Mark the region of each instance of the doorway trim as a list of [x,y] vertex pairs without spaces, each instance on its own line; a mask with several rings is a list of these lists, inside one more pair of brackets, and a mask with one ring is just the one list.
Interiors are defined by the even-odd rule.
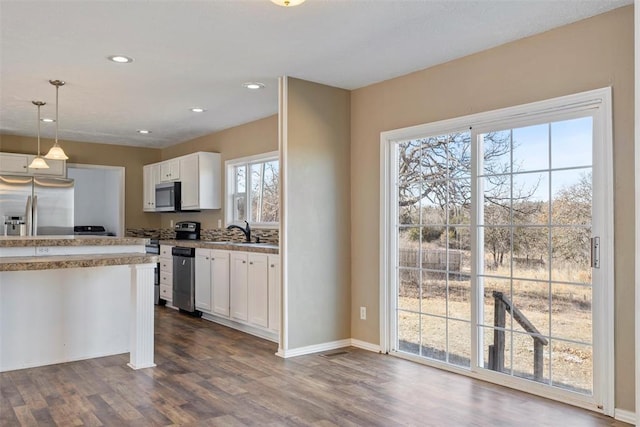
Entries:
[[[501,381],[499,384],[593,410],[600,410],[606,415],[613,416],[615,409],[614,296],[613,247],[613,153],[611,87],[589,91],[511,107],[415,126],[382,132],[380,136],[380,262],[379,279],[380,301],[380,340],[382,352],[389,353],[392,349],[390,321],[394,274],[395,270],[390,264],[390,258],[396,253],[395,243],[391,236],[390,219],[397,217],[396,207],[391,202],[393,182],[389,179],[393,176],[392,169],[393,149],[395,142],[412,139],[431,133],[453,131],[465,128],[481,127],[505,121],[526,121],[528,117],[554,117],[558,112],[597,108],[602,126],[594,124],[594,135],[598,134],[602,141],[594,155],[601,159],[601,174],[597,177],[594,170],[594,179],[603,181],[603,188],[610,189],[602,194],[603,212],[604,217],[601,238],[611,250],[602,251],[605,268],[601,273],[601,281],[607,285],[599,296],[602,311],[592,326],[594,337],[598,342],[600,360],[594,360],[594,374],[597,369],[600,382],[602,408],[597,408],[581,399],[572,399],[564,392],[555,393],[551,387],[534,385],[524,388],[516,381]],[[432,363],[438,367],[475,378],[499,382],[500,378],[439,363]],[[477,328],[476,319],[472,319],[472,327]]]

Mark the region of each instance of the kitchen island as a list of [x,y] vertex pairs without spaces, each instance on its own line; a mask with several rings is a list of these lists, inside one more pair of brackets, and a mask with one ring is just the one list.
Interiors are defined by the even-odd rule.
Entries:
[[156,256],[145,254],[146,239],[93,236],[40,236],[26,237],[0,236],[0,371],[6,371],[130,352],[130,368],[137,369],[155,366],[153,357],[154,301],[154,270],[157,260]]

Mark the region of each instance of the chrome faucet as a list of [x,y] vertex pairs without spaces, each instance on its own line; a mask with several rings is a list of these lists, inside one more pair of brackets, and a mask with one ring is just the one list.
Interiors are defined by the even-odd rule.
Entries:
[[245,242],[250,243],[251,241],[251,229],[249,225],[248,221],[244,221],[246,225],[246,227],[244,228],[240,226],[233,224],[228,226],[227,229],[230,230],[235,228],[240,230],[244,233],[245,237]]

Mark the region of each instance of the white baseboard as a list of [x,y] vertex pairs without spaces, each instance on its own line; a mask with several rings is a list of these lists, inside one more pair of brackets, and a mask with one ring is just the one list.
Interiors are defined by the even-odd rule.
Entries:
[[261,328],[248,325],[225,318],[210,314],[206,313],[202,313],[202,319],[216,323],[259,337],[273,342],[278,343],[279,337],[277,333],[261,329]]
[[616,408],[614,412],[614,418],[617,420],[628,423],[634,425],[636,425],[636,414],[633,412]]
[[344,339],[342,340],[334,341],[325,343],[292,349],[287,350],[279,349],[276,355],[283,358],[293,357],[337,349],[351,346],[373,352],[380,353],[380,346],[378,345],[355,339]]
[[358,348],[378,353],[380,353],[380,347],[378,344],[374,344],[367,342],[351,338],[351,345]]
[[329,342],[308,346],[291,349],[280,349],[276,355],[283,358],[287,358],[316,353],[324,351],[333,350],[337,349],[351,346],[351,339],[345,339],[341,340]]

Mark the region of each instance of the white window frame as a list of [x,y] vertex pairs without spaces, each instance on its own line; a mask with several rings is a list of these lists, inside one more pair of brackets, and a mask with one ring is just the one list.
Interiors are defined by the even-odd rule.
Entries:
[[[279,151],[274,151],[238,158],[232,159],[225,161],[226,184],[225,187],[225,226],[239,223],[233,219],[233,213],[236,181],[235,180],[235,169],[237,166],[244,165],[248,166],[247,170],[246,185],[247,190],[246,197],[246,208],[247,218],[251,218],[249,194],[250,184],[250,171],[249,166],[256,163],[261,163],[275,160],[279,160]],[[258,223],[249,221],[251,228],[279,228],[279,222],[262,222]]]
[[[532,103],[442,121],[382,132],[380,138],[380,287],[380,343],[382,351],[455,372],[604,413],[613,417],[615,408],[614,325],[614,312],[613,205],[613,148],[611,87],[594,90]],[[477,321],[478,299],[475,286],[472,282],[472,299],[471,370],[457,368],[451,365],[416,358],[393,351],[395,323],[395,261],[396,247],[392,220],[397,217],[397,207],[394,201],[394,184],[395,146],[397,142],[419,138],[425,135],[439,135],[466,129],[472,129],[472,149],[475,149],[475,137],[481,129],[504,123],[514,126],[532,121],[546,120],[553,121],[555,116],[592,109],[594,125],[593,131],[594,139],[603,143],[594,145],[593,157],[600,160],[597,169],[594,163],[593,174],[594,190],[594,198],[602,201],[602,215],[594,216],[594,230],[598,220],[601,233],[601,260],[603,268],[594,271],[594,280],[606,285],[593,290],[600,303],[594,306],[594,318],[593,327],[594,343],[602,357],[594,360],[594,373],[600,382],[594,385],[592,402],[565,390],[560,390],[534,383],[529,384],[491,372],[473,368],[478,359]],[[472,247],[476,237],[472,222]],[[472,266],[472,279],[476,276],[476,269]],[[477,200],[474,187],[472,199]]]

